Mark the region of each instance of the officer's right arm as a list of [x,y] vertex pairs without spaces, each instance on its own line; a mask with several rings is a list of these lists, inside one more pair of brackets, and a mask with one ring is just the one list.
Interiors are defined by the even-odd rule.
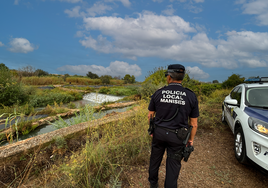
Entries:
[[150,118],[153,118],[155,114],[155,111],[149,111],[148,116],[148,124],[150,124]]

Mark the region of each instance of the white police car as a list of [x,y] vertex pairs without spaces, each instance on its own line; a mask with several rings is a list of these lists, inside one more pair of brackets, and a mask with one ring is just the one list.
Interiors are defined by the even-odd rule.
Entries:
[[249,80],[256,83],[244,83],[239,85],[235,87],[225,99],[222,106],[222,122],[226,121],[234,134],[234,138],[235,156],[237,160],[241,163],[246,163],[248,159],[261,167],[267,171],[268,171],[268,77],[263,78],[253,79]]

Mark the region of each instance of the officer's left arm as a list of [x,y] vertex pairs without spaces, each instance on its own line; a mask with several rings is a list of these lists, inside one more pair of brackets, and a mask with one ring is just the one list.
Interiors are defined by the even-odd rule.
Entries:
[[191,145],[192,147],[194,139],[197,129],[198,125],[197,121],[198,123],[198,118],[189,118],[190,120],[190,122],[189,122],[191,126],[193,126],[190,137],[188,141],[187,145]]

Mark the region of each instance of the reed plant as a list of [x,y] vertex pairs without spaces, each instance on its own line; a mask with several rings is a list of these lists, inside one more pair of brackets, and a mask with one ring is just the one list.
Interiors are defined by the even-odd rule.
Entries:
[[94,119],[94,107],[89,105],[84,105],[86,106],[82,108],[79,113],[75,113],[75,117],[73,117],[67,120],[62,119],[64,118],[59,117],[59,119],[52,123],[53,122],[48,122],[53,125],[58,129],[66,127],[73,125],[75,125],[84,122],[90,121]]
[[[66,82],[73,84],[84,85],[101,85],[102,83],[100,79],[94,79],[83,77],[67,77],[66,80]],[[111,79],[110,82],[111,85],[122,85],[124,82],[124,80],[121,80]]]
[[32,106],[28,103],[27,103],[23,105],[21,105],[15,104],[11,106],[6,106],[2,104],[0,107],[0,114],[4,114],[3,117],[7,117],[9,113],[10,114],[13,113],[15,111],[20,114],[28,115],[32,113],[34,113],[34,107]]
[[111,79],[110,82],[111,85],[123,85],[124,84],[124,80]]
[[63,84],[65,83],[63,77],[48,76],[42,77],[33,76],[31,77],[23,77],[21,78],[21,82],[27,85],[48,85]]
[[38,112],[38,114],[46,114],[50,116],[56,115],[59,114],[68,112],[70,110],[66,107],[62,105],[64,104],[62,102],[59,104],[55,102],[54,101],[54,105],[52,106],[48,104],[44,109]]
[[82,77],[67,77],[66,80],[66,82],[73,84],[86,85],[97,85],[101,84],[101,80],[99,79],[93,79]]
[[14,138],[13,131],[14,128],[16,135],[17,142],[18,141],[19,129],[18,127],[19,117],[23,117],[25,115],[17,113],[15,109],[13,113],[4,113],[0,115],[0,118],[6,116],[5,121],[5,128],[11,127],[12,131],[9,132],[11,133],[6,133],[6,138],[9,143],[12,143],[13,141],[13,136]]

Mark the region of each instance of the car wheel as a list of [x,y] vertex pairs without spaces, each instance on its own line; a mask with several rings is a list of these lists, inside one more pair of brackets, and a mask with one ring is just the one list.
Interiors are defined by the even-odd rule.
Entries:
[[245,140],[243,132],[242,127],[239,127],[235,132],[234,138],[235,137],[234,141],[235,151],[235,156],[238,161],[243,164],[246,164],[247,162],[246,149]]
[[221,121],[224,123],[226,123],[225,115],[225,111],[223,110],[222,109],[222,114]]

